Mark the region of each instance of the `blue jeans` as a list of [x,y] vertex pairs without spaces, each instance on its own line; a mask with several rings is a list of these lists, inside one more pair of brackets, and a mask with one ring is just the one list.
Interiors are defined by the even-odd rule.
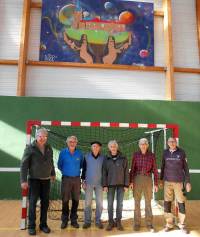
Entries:
[[91,222],[92,209],[91,208],[93,195],[93,191],[95,192],[96,206],[96,212],[95,214],[96,218],[95,220],[97,224],[100,222],[101,218],[101,216],[103,208],[103,189],[101,185],[92,185],[88,184],[86,185],[85,196],[85,201],[84,218],[84,222],[90,224]]
[[109,187],[108,190],[107,198],[108,202],[108,213],[109,223],[113,223],[114,222],[113,217],[113,205],[115,196],[115,192],[117,195],[117,199],[116,216],[116,220],[119,221],[121,220],[122,216],[123,203],[124,191],[124,187],[120,187],[117,186],[113,187]]

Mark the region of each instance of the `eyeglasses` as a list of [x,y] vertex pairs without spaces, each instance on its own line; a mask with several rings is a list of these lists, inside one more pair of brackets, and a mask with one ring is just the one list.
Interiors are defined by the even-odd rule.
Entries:
[[39,138],[43,138],[47,139],[49,137],[47,136],[38,136]]

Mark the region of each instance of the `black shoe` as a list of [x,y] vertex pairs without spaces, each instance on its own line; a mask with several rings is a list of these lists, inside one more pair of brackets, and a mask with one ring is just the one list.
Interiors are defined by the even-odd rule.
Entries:
[[61,229],[65,229],[68,225],[68,222],[64,222],[64,220],[61,224]]
[[91,224],[89,223],[84,223],[83,227],[81,228],[86,229],[87,229],[91,227]]
[[30,235],[36,235],[36,230],[34,229],[28,229],[29,236]]
[[114,225],[113,221],[111,224],[110,221],[106,228],[107,231],[111,231],[113,229]]
[[79,228],[79,224],[77,222],[73,222],[72,221],[71,226],[78,229]]
[[123,231],[124,229],[121,223],[121,221],[117,221],[116,224],[118,230]]
[[180,228],[181,232],[184,234],[189,234],[191,232],[184,226]]
[[154,225],[147,225],[147,228],[149,232],[154,233],[155,231],[154,227],[152,226]]
[[139,231],[140,229],[140,225],[134,225],[134,231]]
[[103,229],[104,227],[102,223],[103,222],[100,222],[95,224],[97,228],[98,227],[99,229]]
[[164,232],[168,232],[174,229],[172,228],[174,227],[171,227],[165,226],[164,231]]
[[47,234],[51,232],[51,229],[47,226],[40,226],[40,230],[45,233],[47,233]]

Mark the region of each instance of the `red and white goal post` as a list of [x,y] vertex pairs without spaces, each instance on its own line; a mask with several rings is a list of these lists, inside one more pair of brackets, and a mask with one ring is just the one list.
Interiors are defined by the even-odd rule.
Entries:
[[[31,142],[31,137],[32,129],[34,126],[38,127],[47,126],[68,127],[89,127],[110,128],[127,128],[134,129],[138,128],[157,129],[171,129],[172,131],[172,135],[179,143],[179,126],[176,124],[168,124],[146,123],[137,123],[133,122],[129,123],[119,122],[89,122],[67,121],[45,121],[33,120],[29,120],[28,122],[27,120],[26,131],[26,143],[28,146]],[[21,219],[21,223],[20,228],[22,229],[26,229],[27,220],[28,198],[28,190],[22,190],[22,206]],[[176,215],[178,211],[178,209],[177,208],[176,211]]]

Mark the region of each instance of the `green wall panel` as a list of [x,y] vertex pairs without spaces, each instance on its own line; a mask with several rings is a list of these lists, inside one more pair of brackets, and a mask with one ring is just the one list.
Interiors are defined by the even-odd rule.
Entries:
[[[180,127],[180,144],[185,150],[187,154],[190,169],[200,169],[200,148],[199,144],[200,138],[200,102],[177,102],[163,101],[119,100],[85,99],[44,98],[33,97],[9,97],[1,96],[0,101],[0,167],[18,167],[20,163],[21,158],[25,144],[26,137],[25,130],[25,124],[27,120],[52,120],[85,121],[104,121],[154,123],[177,123]],[[19,198],[19,192],[17,189],[19,180],[17,174],[10,174],[0,173],[0,189],[1,191],[0,198]],[[200,174],[192,174],[192,180],[193,188],[192,193],[187,196],[191,199],[199,199],[200,182],[198,182]],[[6,176],[6,185],[9,184],[7,189],[3,180]]]

